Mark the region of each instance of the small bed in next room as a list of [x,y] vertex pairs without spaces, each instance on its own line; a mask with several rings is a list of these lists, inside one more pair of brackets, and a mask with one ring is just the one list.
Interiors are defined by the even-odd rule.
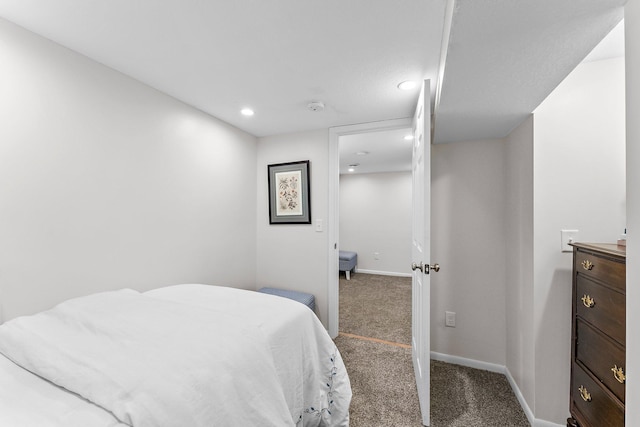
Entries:
[[0,426],[21,427],[108,427],[289,426],[347,426],[351,391],[348,376],[337,348],[313,312],[298,302],[276,296],[230,288],[204,285],[177,285],[142,293],[128,289],[96,294],[67,301],[48,311],[11,320],[0,326]]

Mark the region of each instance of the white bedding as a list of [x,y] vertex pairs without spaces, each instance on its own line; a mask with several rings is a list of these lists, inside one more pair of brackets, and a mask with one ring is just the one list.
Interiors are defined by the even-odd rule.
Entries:
[[[96,427],[131,425],[136,427],[155,426],[348,426],[348,410],[351,394],[348,377],[337,349],[314,314],[304,305],[281,297],[229,288],[201,285],[179,285],[142,293],[130,290],[101,293],[68,301],[49,311],[13,320],[0,326],[0,361],[0,425],[37,426],[55,425]],[[24,407],[38,407],[38,411],[29,411]]]
[[9,427],[127,427],[121,423],[109,412],[49,382],[45,381],[20,367],[0,354],[0,426]]

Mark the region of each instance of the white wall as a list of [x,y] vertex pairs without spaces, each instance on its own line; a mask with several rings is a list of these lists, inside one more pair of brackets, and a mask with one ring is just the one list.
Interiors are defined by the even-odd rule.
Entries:
[[[358,174],[352,175],[346,174],[340,175],[340,210],[339,245],[340,249],[358,252],[358,270],[366,272],[411,276],[411,239],[412,179],[411,172],[395,172],[392,173]],[[374,251],[379,254],[378,259],[374,258]]]
[[[261,138],[258,143],[257,160],[257,287],[270,286],[311,293],[315,296],[317,313],[326,328],[328,319],[327,296],[327,251],[328,239],[326,229],[328,210],[328,130],[323,130]],[[311,210],[312,224],[283,224],[269,225],[267,169],[268,164],[289,162],[310,159]],[[314,231],[318,219],[323,221],[323,232]]]
[[101,290],[128,287],[143,289],[183,282],[215,283],[253,289],[255,285],[256,139],[224,123],[99,64],[0,19],[0,214],[0,304],[7,318],[44,309],[64,299]]
[[[431,351],[502,365],[505,365],[506,344],[505,283],[504,190],[505,186],[504,142],[500,140],[491,140],[432,145],[431,194],[431,260],[441,265],[440,272],[431,276]],[[445,311],[457,312],[457,326],[452,328],[444,326]]]
[[531,116],[511,133],[505,141],[505,182],[506,186],[505,199],[506,288],[506,366],[531,410],[535,407],[535,376],[533,302],[533,187],[533,116]]
[[625,6],[626,56],[626,111],[627,119],[626,123],[627,197],[627,229],[628,233],[627,254],[627,347],[627,364],[626,368],[629,380],[626,384],[626,426],[640,426],[640,366],[640,335],[637,330],[640,323],[640,311],[635,308],[640,306],[640,289],[637,285],[640,281],[640,245],[636,239],[640,234],[640,175],[640,108],[640,0],[629,0]]
[[612,59],[583,64],[577,67],[534,112],[534,258],[534,289],[533,293],[535,348],[535,418],[563,424],[568,415],[569,401],[569,373],[571,321],[572,254],[560,251],[560,229],[576,229],[580,231],[578,242],[615,242],[625,227],[625,84],[623,59]]

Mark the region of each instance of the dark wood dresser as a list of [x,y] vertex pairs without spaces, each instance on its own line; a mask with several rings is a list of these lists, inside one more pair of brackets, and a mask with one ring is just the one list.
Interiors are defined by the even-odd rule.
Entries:
[[567,419],[567,426],[593,427],[624,426],[625,384],[625,332],[626,248],[615,244],[603,244],[573,243],[573,272],[572,333],[571,366],[570,410],[572,418]]

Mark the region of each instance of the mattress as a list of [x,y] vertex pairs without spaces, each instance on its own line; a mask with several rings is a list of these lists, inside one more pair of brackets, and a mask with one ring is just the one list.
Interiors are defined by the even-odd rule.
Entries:
[[351,395],[349,379],[338,350],[315,315],[298,302],[276,296],[230,288],[204,285],[177,285],[143,293],[127,290],[101,293],[68,301],[49,311],[5,322],[0,329],[0,426],[167,426],[255,425],[260,426],[348,426],[348,412]]

